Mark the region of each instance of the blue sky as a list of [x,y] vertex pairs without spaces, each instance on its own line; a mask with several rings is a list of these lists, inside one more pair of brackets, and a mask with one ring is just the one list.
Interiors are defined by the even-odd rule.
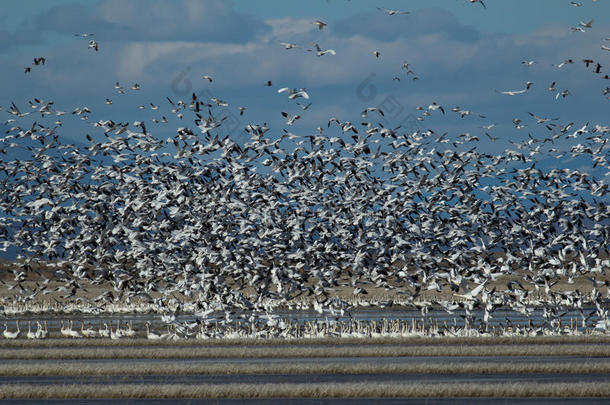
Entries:
[[[244,136],[243,128],[249,123],[268,123],[276,135],[284,128],[299,134],[312,134],[319,125],[325,127],[330,117],[361,123],[360,113],[365,107],[382,106],[387,113],[383,121],[387,127],[401,125],[406,129],[431,129],[454,136],[467,132],[484,138],[482,126],[495,124],[491,132],[505,142],[493,145],[481,141],[481,148],[505,148],[509,139],[524,139],[530,134],[543,137],[547,132],[528,115],[530,111],[541,117],[560,117],[559,123],[608,125],[609,99],[601,93],[610,83],[601,76],[610,73],[610,52],[601,49],[601,45],[610,46],[610,1],[581,0],[582,6],[574,7],[566,0],[485,0],[486,8],[463,0],[411,1],[325,0],[297,1],[254,1],[248,0],[162,1],[158,0],[44,1],[29,0],[4,2],[7,12],[0,16],[0,61],[1,89],[0,105],[6,109],[13,100],[23,110],[34,97],[55,101],[55,109],[67,111],[86,105],[93,111],[88,121],[64,118],[61,136],[84,143],[84,134],[96,132],[92,125],[96,120],[147,121],[165,114],[171,122],[169,126],[148,125],[150,133],[163,139],[175,134],[177,126],[193,125],[172,118],[166,98],[189,100],[191,92],[228,101],[229,107],[214,110],[231,117],[224,129],[237,138]],[[456,113],[435,113],[419,122],[417,106],[427,106],[435,101],[449,110],[455,106],[478,113],[461,119]],[[277,91],[280,87],[307,88],[312,106],[305,111]],[[528,80],[535,83],[527,93],[513,97],[501,95],[494,90],[520,90]],[[313,41],[338,53],[319,57],[307,51]],[[595,74],[581,62],[586,57],[602,64],[603,74]],[[88,39],[72,35],[87,32],[99,43],[99,53],[87,48]],[[143,89],[118,95],[113,85],[118,81],[127,89],[135,82]],[[280,111],[303,116],[288,128]],[[594,18],[594,24],[583,32],[574,32],[569,28]],[[390,16],[376,7],[406,10],[411,14]],[[420,80],[414,81],[400,68],[405,60]],[[32,66],[32,59],[43,55],[48,60],[44,66]],[[301,48],[285,50],[279,42],[297,43]],[[329,25],[320,31],[311,22],[321,19]],[[572,95],[555,100],[556,92],[568,89]],[[524,120],[524,128],[514,129],[513,118]],[[559,63],[571,58],[576,62],[557,69]],[[202,73],[214,77],[212,84],[201,78]],[[248,107],[243,117],[238,114],[238,106]],[[161,106],[161,110],[151,111],[148,103]],[[24,75],[24,66],[31,66],[32,71]],[[553,80],[557,91],[547,90]],[[530,67],[521,62],[535,60]],[[0,111],[0,119],[11,118]],[[273,87],[263,86],[270,79]],[[380,51],[378,59],[371,52]]]

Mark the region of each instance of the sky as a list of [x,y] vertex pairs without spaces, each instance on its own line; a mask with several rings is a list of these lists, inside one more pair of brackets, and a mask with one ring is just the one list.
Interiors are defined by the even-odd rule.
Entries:
[[[610,43],[610,0],[581,0],[579,7],[566,0],[485,0],[485,7],[462,0],[414,0],[410,1],[332,0],[289,1],[155,0],[54,0],[4,1],[5,12],[0,18],[0,122],[12,118],[5,112],[13,101],[22,110],[35,98],[54,102],[55,109],[69,112],[84,105],[93,111],[87,121],[71,117],[63,119],[60,135],[74,142],[85,142],[85,134],[94,132],[93,123],[101,119],[148,122],[165,114],[170,120],[170,125],[148,125],[150,133],[162,139],[174,135],[177,127],[190,125],[171,116],[167,99],[188,101],[193,93],[205,98],[217,97],[230,105],[215,108],[213,112],[227,117],[223,129],[237,141],[246,139],[245,126],[250,123],[268,124],[276,135],[285,129],[298,134],[315,134],[317,127],[326,127],[330,117],[358,124],[365,120],[359,115],[365,107],[382,107],[386,116],[372,115],[366,118],[408,131],[433,129],[453,137],[465,132],[484,138],[485,127],[502,141],[494,144],[481,141],[481,149],[504,148],[508,141],[547,134],[528,113],[543,117],[558,117],[557,123],[608,125],[610,99],[602,93],[610,84],[603,76],[610,73],[610,53],[600,48]],[[283,87],[307,89],[310,106],[306,111],[277,90]],[[417,108],[435,102],[445,107],[445,116],[437,111],[424,117]],[[318,57],[311,50],[313,42],[337,52]],[[516,96],[506,96],[495,91],[522,90],[528,80],[534,83],[528,91]],[[602,65],[602,74],[596,74],[581,61],[589,58]],[[302,116],[289,127],[281,112]],[[456,107],[476,113],[463,118],[449,109]],[[391,15],[377,8],[408,10],[409,14]],[[593,19],[592,27],[581,32],[570,29]],[[45,65],[32,66],[34,57],[46,57]],[[87,47],[90,38],[98,42],[99,52]],[[295,43],[300,47],[286,50],[281,42]],[[321,30],[312,22],[321,20],[329,24]],[[556,93],[569,89],[570,96],[556,98]],[[127,93],[119,94],[114,86],[118,81]],[[523,128],[515,129],[514,118],[523,120]],[[576,61],[558,68],[567,58]],[[86,38],[73,35],[80,33],[95,34]],[[406,61],[412,74],[401,68]],[[129,90],[137,82],[142,90]],[[239,106],[247,107],[243,115],[239,115]],[[150,103],[162,107],[151,111]],[[212,76],[211,84],[202,75]],[[555,91],[547,90],[556,81]]]

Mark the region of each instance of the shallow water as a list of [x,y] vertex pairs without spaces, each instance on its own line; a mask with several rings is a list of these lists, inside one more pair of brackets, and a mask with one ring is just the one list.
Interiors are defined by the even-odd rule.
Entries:
[[482,384],[497,383],[519,383],[534,382],[538,383],[591,382],[603,382],[610,383],[610,375],[606,374],[452,374],[448,375],[442,374],[304,374],[244,374],[242,375],[169,375],[123,376],[36,376],[20,377],[4,376],[0,377],[0,384],[131,384],[235,384],[239,383],[254,384],[309,383],[376,383],[399,384],[429,384],[472,383]]
[[[105,405],[110,404],[144,404],[159,405],[163,404],[196,405],[231,405],[235,404],[260,405],[314,405],[318,404],[347,405],[395,405],[400,404],[447,405],[468,405],[472,404],[481,405],[495,405],[514,404],[535,405],[551,403],[557,405],[608,405],[608,399],[601,398],[477,398],[379,398],[345,399],[341,398],[323,399],[294,399],[290,398],[258,399],[227,398],[227,399],[118,399],[104,399],[88,400],[73,399],[51,400],[37,400],[35,404],[46,405],[68,404],[72,405],[89,404]],[[8,405],[17,405],[32,404],[27,400],[9,400],[2,403]]]
[[41,359],[12,359],[2,360],[2,364],[59,364],[63,363],[84,364],[107,364],[120,365],[136,363],[143,364],[161,364],[165,363],[198,364],[293,364],[305,363],[309,364],[313,362],[320,364],[342,363],[347,364],[436,364],[459,363],[495,363],[499,364],[514,363],[527,363],[546,364],[571,362],[576,363],[610,363],[610,358],[604,357],[558,356],[541,356],[537,357],[527,356],[411,356],[409,357],[342,357],[320,358],[298,358],[294,357],[282,358],[228,358],[168,359],[89,359],[85,360]]
[[[439,309],[431,309],[424,318],[419,310],[398,308],[359,308],[339,316],[325,314],[320,314],[312,310],[278,310],[272,314],[275,320],[281,320],[302,326],[306,323],[327,323],[357,321],[376,322],[400,320],[411,325],[413,321],[418,322],[424,321],[427,326],[435,322],[439,327],[446,326],[460,328],[465,327],[465,321],[459,312],[451,314]],[[140,336],[144,336],[147,321],[151,323],[151,329],[161,333],[166,331],[166,324],[158,314],[55,314],[47,313],[45,314],[24,314],[13,316],[0,315],[0,325],[7,321],[9,330],[15,330],[15,322],[19,321],[21,330],[26,332],[30,321],[32,329],[36,329],[36,321],[47,322],[48,329],[52,337],[60,336],[61,323],[73,322],[73,329],[80,330],[82,321],[88,327],[97,330],[107,324],[114,329],[119,321],[122,329],[126,322],[130,322],[133,328]],[[529,318],[518,312],[508,309],[497,309],[489,321],[490,330],[497,327],[502,328],[508,325],[514,327],[524,327],[531,321],[535,327],[548,326],[541,309],[535,309]],[[213,312],[205,321],[213,330],[216,326],[233,327],[237,324],[244,329],[250,326],[249,313],[236,314],[227,320],[223,314]],[[598,320],[597,315],[591,315],[584,329],[580,312],[572,310],[565,313],[561,319],[563,325],[579,331],[592,328]],[[192,314],[176,314],[176,323],[194,322],[197,318]],[[484,312],[479,309],[472,312],[476,319],[483,319]],[[267,322],[266,318],[258,318],[257,325],[264,328]],[[584,307],[583,312],[588,314],[595,311],[595,307]]]

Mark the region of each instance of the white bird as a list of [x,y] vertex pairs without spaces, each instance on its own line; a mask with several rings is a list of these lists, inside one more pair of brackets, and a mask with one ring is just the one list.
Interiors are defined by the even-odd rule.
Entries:
[[369,293],[365,290],[366,289],[360,287],[356,287],[353,291],[353,295],[365,295]]
[[37,339],[44,339],[48,336],[47,323],[48,322],[44,321],[44,329],[42,325],[38,320],[37,322],[37,329],[35,334]]
[[383,11],[390,15],[390,16],[395,15],[405,14],[409,14],[411,12],[384,8],[377,7],[378,10]]
[[298,102],[295,103],[300,106],[302,110],[307,110],[312,104],[311,102],[304,105]]
[[84,338],[92,338],[97,336],[98,334],[98,332],[93,329],[89,328],[85,329],[84,326],[84,322],[81,321],[81,328],[80,332]]
[[476,298],[483,289],[485,285],[485,282],[468,292],[465,294],[453,294],[456,296],[464,298],[468,300],[475,300]]
[[281,115],[286,118],[287,118],[287,120],[286,124],[290,126],[290,125],[294,125],[292,124],[301,117],[300,115],[296,115],[292,116],[289,114],[285,112],[281,112]]
[[427,109],[430,111],[434,111],[439,110],[443,113],[444,116],[445,112],[445,111],[443,107],[435,102],[433,102],[433,103],[429,105]]
[[161,339],[161,335],[155,333],[150,331],[150,322],[146,322],[146,335],[147,339],[152,340],[159,340]]
[[[319,45],[320,44],[314,43],[312,43],[312,44],[315,48],[317,57],[318,56],[322,56],[326,54],[336,55],[336,51],[332,49],[322,50]],[[309,49],[308,51],[313,51]]]
[[296,48],[300,47],[296,44],[283,42],[280,42],[281,45],[285,47],[284,48],[288,50],[289,49]]
[[315,25],[320,29],[318,30],[322,30],[326,25],[327,27],[327,23],[324,22],[320,20],[317,20],[313,22],[311,23]]
[[116,330],[114,330],[112,329],[112,325],[111,323],[110,330],[110,337],[112,340],[116,340],[121,338],[123,335],[123,330],[120,329],[120,323],[118,319],[117,321],[117,325]]
[[282,93],[287,92],[289,93],[288,98],[290,99],[294,99],[300,97],[302,97],[309,100],[309,96],[305,88],[300,88],[299,90],[295,89],[291,89],[287,87],[278,90],[278,93]]
[[539,124],[540,124],[555,120],[557,120],[560,118],[542,118],[537,116],[531,112],[529,112],[527,113],[535,119],[536,119],[538,125]]
[[556,66],[558,68],[562,68],[564,66],[568,64],[572,64],[574,63],[573,59],[568,59],[564,61],[557,65],[553,65]]
[[77,330],[73,330],[73,322],[74,321],[70,320],[69,325],[69,327],[65,326],[63,320],[62,323],[62,327],[61,332],[63,336],[74,338],[78,338],[82,337],[81,335]]
[[579,26],[585,28],[592,28],[592,25],[594,21],[594,19],[592,19],[586,23],[582,21],[579,22]]
[[93,49],[97,52],[99,49],[98,43],[94,40],[90,40],[89,42],[88,49]]
[[33,339],[37,338],[36,332],[31,330],[31,321],[28,321],[28,330],[26,336],[29,339]]
[[384,112],[379,108],[377,107],[369,107],[362,111],[361,116],[362,118],[366,118],[367,117],[369,112],[378,111],[378,112],[381,116],[385,116]]
[[215,97],[212,97],[211,100],[212,101],[218,106],[221,106],[226,107],[230,105],[226,102],[222,100]]
[[136,335],[136,331],[134,330],[133,330],[131,322],[125,322],[125,328],[122,332],[122,335],[128,337],[133,337]]
[[100,322],[100,326],[98,330],[98,335],[101,337],[110,337],[110,330],[108,325],[105,321],[104,324],[103,322],[104,328],[101,327],[101,320]]
[[500,91],[496,90],[496,92],[507,95],[512,96],[513,96],[527,92],[526,91],[526,89],[521,89],[523,90],[513,91]]
[[525,93],[531,86],[533,83],[528,81],[526,84],[526,88],[521,90],[513,91],[504,91],[494,90],[498,93],[511,96],[515,96],[516,95]]
[[19,328],[19,321],[16,321],[17,330],[13,332],[9,331],[8,332],[8,327],[6,321],[5,324],[5,329],[3,332],[3,336],[7,339],[17,339],[21,332]]

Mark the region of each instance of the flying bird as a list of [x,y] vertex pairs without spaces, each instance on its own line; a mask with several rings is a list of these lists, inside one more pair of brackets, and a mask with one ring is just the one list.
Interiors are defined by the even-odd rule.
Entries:
[[439,110],[443,113],[444,116],[445,112],[445,111],[443,107],[435,102],[433,102],[433,103],[429,105],[427,109],[430,111],[434,111]]
[[551,65],[561,69],[564,66],[568,64],[573,64],[574,62],[574,60],[572,59],[569,59],[565,60],[557,65]]
[[321,30],[328,25],[324,22],[320,20],[317,20],[311,23],[317,26],[319,30]]
[[386,12],[386,13],[391,16],[393,15],[408,14],[411,12],[384,8],[377,7],[378,10]]
[[[311,44],[315,47],[316,53],[316,55],[320,57],[328,53],[329,54],[334,55],[336,54],[335,50],[332,49],[322,50],[318,44],[317,43],[313,43]],[[308,51],[314,51],[309,49]]]
[[289,93],[288,98],[291,99],[302,97],[309,100],[309,96],[305,88],[301,88],[297,90],[296,88],[292,89],[291,89],[287,87],[283,88],[279,88],[278,93],[282,93],[287,92]]
[[281,112],[281,115],[286,118],[287,118],[287,120],[286,124],[290,126],[291,125],[297,120],[302,117],[300,115],[296,115],[292,116],[289,114],[285,112]]
[[285,47],[284,48],[288,50],[289,49],[296,48],[300,47],[296,44],[283,42],[280,42],[281,45]]
[[301,103],[297,102],[295,103],[300,106],[302,110],[307,110],[312,104],[311,102],[307,104],[303,105]]
[[503,94],[510,96],[513,96],[525,93],[533,84],[533,82],[528,82],[530,81],[526,82],[526,86],[525,89],[514,91],[504,91],[494,90],[498,93]]
[[[149,133],[143,116],[120,122],[99,118],[85,134],[86,145],[65,143],[57,133],[61,120],[19,120],[36,112],[80,121],[94,116],[85,105],[60,112],[52,101],[27,99],[29,112],[21,112],[14,102],[5,109],[10,118],[0,137],[0,212],[0,251],[19,246],[30,258],[71,265],[52,266],[53,282],[29,266],[29,259],[15,261],[0,282],[17,291],[17,299],[26,311],[34,294],[58,293],[68,308],[96,310],[107,304],[126,306],[132,298],[163,313],[150,319],[152,323],[166,322],[167,334],[154,334],[149,322],[139,335],[152,339],[229,337],[238,335],[294,337],[392,335],[416,332],[402,321],[354,321],[346,310],[359,304],[386,308],[393,303],[363,289],[394,290],[393,298],[426,314],[433,308],[462,313],[462,325],[442,326],[427,321],[429,334],[462,336],[491,334],[486,326],[496,308],[535,317],[537,326],[494,324],[494,334],[565,334],[567,328],[559,322],[567,310],[579,310],[586,324],[575,334],[595,328],[610,331],[605,300],[610,283],[599,275],[610,270],[607,242],[608,203],[608,125],[590,123],[572,131],[573,122],[544,117],[542,99],[516,106],[520,113],[529,113],[528,125],[509,111],[497,130],[509,132],[494,137],[495,124],[484,121],[450,135],[417,125],[445,107],[435,102],[415,108],[421,116],[402,115],[403,106],[384,102],[360,111],[364,122],[354,123],[329,117],[327,127],[313,125],[311,133],[296,135],[282,128],[278,137],[268,123],[252,122],[237,130],[246,107],[227,108],[229,103],[208,94],[156,105],[135,95],[138,109],[158,111],[151,122],[167,124],[169,111],[185,121],[164,141]],[[114,320],[93,331],[84,318],[78,331],[68,319],[58,332],[67,337],[129,337],[135,334],[129,322]],[[272,87],[298,105],[301,113],[281,108],[280,127],[294,125],[311,106],[306,88]],[[273,306],[310,304],[322,315],[313,321],[296,324],[273,313]],[[553,287],[559,278],[585,283],[590,274],[591,290]],[[111,285],[102,295],[89,299],[80,283]],[[419,293],[445,290],[460,302],[430,300]],[[467,120],[479,114],[443,100],[451,111]],[[28,325],[26,339],[44,338],[48,334],[39,321],[37,333]],[[349,292],[351,304],[333,298],[334,286]],[[602,72],[601,62],[586,58],[587,74]],[[553,82],[547,87],[558,98],[571,94]],[[526,126],[552,135],[513,134]],[[490,286],[500,275],[509,278],[507,289]],[[5,338],[17,337],[21,328],[16,322],[11,332],[5,323]],[[483,152],[475,146],[478,139],[496,143]],[[610,94],[610,88],[603,82],[591,95]],[[522,90],[499,92],[510,96],[524,93],[534,84],[527,82]],[[186,311],[195,314],[196,322],[175,316]],[[119,94],[140,87],[114,85]],[[565,159],[547,168],[547,158]],[[310,46],[319,56],[332,51]],[[610,44],[595,38],[591,48]],[[583,105],[563,112],[577,114],[587,105]],[[323,322],[327,309],[337,320]],[[528,270],[516,272],[526,258]],[[294,302],[302,294],[311,296],[304,302]],[[248,323],[239,313],[253,313]],[[578,165],[563,164],[578,156]],[[413,73],[404,61],[406,76]]]
[[586,23],[582,21],[579,22],[579,26],[583,27],[584,28],[592,28],[592,25],[594,21],[594,19],[591,19],[590,21]]
[[564,98],[570,95],[570,93],[568,89],[561,91],[557,93],[555,99],[558,99],[560,97]]

